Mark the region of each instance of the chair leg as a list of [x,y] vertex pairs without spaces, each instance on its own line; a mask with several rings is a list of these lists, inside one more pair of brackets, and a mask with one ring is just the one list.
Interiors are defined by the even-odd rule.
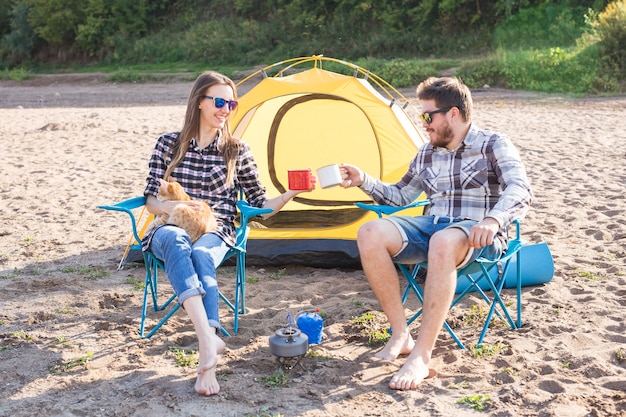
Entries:
[[[399,264],[398,266],[407,281],[407,285],[402,298],[402,304],[404,304],[411,289],[423,306],[424,298],[423,291],[417,282],[416,278],[419,271],[420,266],[417,264],[411,272],[405,265]],[[460,349],[464,350],[466,349],[464,345],[446,321],[442,325],[456,343]],[[411,325],[423,312],[423,308],[420,308],[414,315],[407,320],[407,326]]]
[[[484,267],[484,264],[481,264],[481,274],[478,278],[474,278],[473,273],[467,273],[458,275],[465,277],[469,281],[469,285],[458,295],[452,303],[451,307],[455,306],[459,301],[465,297],[469,292],[476,291],[485,302],[487,305],[491,305],[492,301],[486,294],[479,284],[484,279],[486,279],[486,275],[485,269],[489,274],[494,267],[497,272],[497,264],[493,264],[488,268]],[[507,319],[497,310],[495,312],[503,321]],[[499,272],[498,272],[498,277],[503,275]]]
[[180,306],[176,303],[167,313],[146,335],[145,330],[147,314],[147,307],[149,300],[148,293],[151,293],[151,295],[153,306],[153,312],[162,311],[168,307],[176,298],[175,294],[171,296],[160,306],[158,302],[158,269],[163,267],[156,258],[149,255],[145,257],[146,275],[141,320],[139,333],[141,338],[149,338],[176,312]]
[[490,278],[484,265],[481,265],[489,286],[493,294],[493,299],[491,300],[489,312],[487,316],[476,346],[480,347],[486,334],[494,312],[497,312],[497,308],[499,305],[501,310],[502,310],[508,324],[511,329],[518,329],[518,323],[521,323],[521,308],[520,310],[521,285],[517,288],[518,292],[518,304],[517,308],[518,314],[518,322],[516,323],[511,316],[505,304],[500,295],[505,283],[508,270],[510,263],[510,258],[506,263],[503,269],[495,283]]
[[151,330],[146,336],[140,335],[143,338],[149,338],[156,333],[156,331],[160,329],[165,322],[180,308],[180,304],[175,304],[168,312]]
[[239,297],[239,302],[240,306],[239,313],[244,315],[246,312],[246,307],[245,305],[246,301],[245,294],[246,276],[246,272],[245,253],[241,253],[238,255],[237,266],[237,279],[238,291],[236,288],[236,291]]
[[499,304],[507,318],[509,322],[509,326],[514,329],[515,325],[512,321],[510,315],[499,294],[502,288],[504,283],[504,279],[501,279],[497,286],[492,285],[492,282],[488,281],[494,295],[494,297],[490,304],[489,312],[486,317],[484,325],[476,345],[476,347],[480,347],[487,332],[494,312]]
[[[236,282],[236,286],[234,298],[232,303],[220,290],[219,293],[219,297],[227,306],[229,308],[233,311],[234,316],[233,325],[233,330],[235,334],[238,332],[238,317],[240,309],[239,305],[240,303],[239,277],[239,273],[237,271]],[[222,328],[222,333],[227,336],[231,335]]]
[[233,330],[236,335],[238,333],[239,321],[239,314],[246,314],[245,299],[245,253],[242,252],[237,255],[236,278],[235,298],[234,319],[234,323]]
[[443,322],[444,327],[460,349],[464,350],[466,349],[464,345],[460,340],[453,330],[450,327],[446,321]]
[[505,277],[508,271],[508,267],[510,266],[510,262],[507,262],[502,272],[499,277],[496,281],[488,281],[491,289],[494,293],[494,298],[492,302],[495,309],[499,305],[510,328],[513,329],[517,329],[517,326],[503,300],[501,296],[502,290],[504,287],[505,281]]
[[148,296],[152,284],[151,281],[149,271],[150,270],[146,269],[146,276],[144,288],[144,292],[142,309],[142,313],[140,327],[140,337],[142,338],[146,337],[144,335],[145,323],[147,314]]
[[[245,299],[245,252],[239,252],[236,256],[236,286],[232,303],[220,290],[219,295],[220,299],[232,310],[234,315],[233,326],[233,331],[236,335],[238,333],[239,319],[239,314],[246,314]],[[223,334],[226,331],[222,330]]]
[[515,255],[516,259],[516,268],[517,266],[516,275],[517,273],[516,279],[517,301],[517,327],[518,329],[522,327],[522,292],[521,288],[522,286],[521,263],[521,250],[518,250]]

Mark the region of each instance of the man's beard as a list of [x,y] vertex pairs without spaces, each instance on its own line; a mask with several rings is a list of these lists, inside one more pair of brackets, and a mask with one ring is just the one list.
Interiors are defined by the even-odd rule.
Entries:
[[434,132],[434,137],[435,138],[431,137],[430,144],[434,147],[446,147],[453,139],[453,132],[448,123],[446,122],[440,129],[436,130],[433,129],[432,132]]

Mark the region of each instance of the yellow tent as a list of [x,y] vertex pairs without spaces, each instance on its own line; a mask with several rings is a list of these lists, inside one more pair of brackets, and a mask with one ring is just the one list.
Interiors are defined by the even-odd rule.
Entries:
[[[232,116],[231,125],[234,135],[250,145],[260,170],[262,181],[271,197],[288,189],[287,170],[311,168],[314,172],[317,168],[336,163],[351,163],[387,182],[397,182],[407,169],[408,163],[424,140],[409,116],[416,113],[406,98],[382,79],[355,65],[336,59],[314,56],[283,61],[259,70],[237,84],[240,90],[251,83],[257,83],[239,99],[239,106]],[[247,259],[250,264],[287,264],[292,263],[332,267],[359,264],[355,239],[358,228],[365,220],[374,219],[373,215],[355,207],[354,202],[371,202],[361,190],[336,187],[322,189],[318,186],[313,192],[301,194],[270,219],[253,224],[249,239]],[[348,75],[322,68],[322,64],[337,67]]]

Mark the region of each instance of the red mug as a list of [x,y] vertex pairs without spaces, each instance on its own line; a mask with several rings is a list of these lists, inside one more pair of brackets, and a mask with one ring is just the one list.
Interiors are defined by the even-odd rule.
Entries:
[[288,186],[290,190],[313,190],[314,186],[311,180],[312,174],[312,169],[288,170]]

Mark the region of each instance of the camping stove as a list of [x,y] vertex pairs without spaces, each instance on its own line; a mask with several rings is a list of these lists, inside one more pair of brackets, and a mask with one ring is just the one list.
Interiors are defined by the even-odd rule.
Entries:
[[308,349],[308,336],[292,326],[289,326],[278,330],[269,338],[270,352],[277,357],[281,367],[285,370],[291,370],[299,364],[304,369],[300,361],[304,356]]

